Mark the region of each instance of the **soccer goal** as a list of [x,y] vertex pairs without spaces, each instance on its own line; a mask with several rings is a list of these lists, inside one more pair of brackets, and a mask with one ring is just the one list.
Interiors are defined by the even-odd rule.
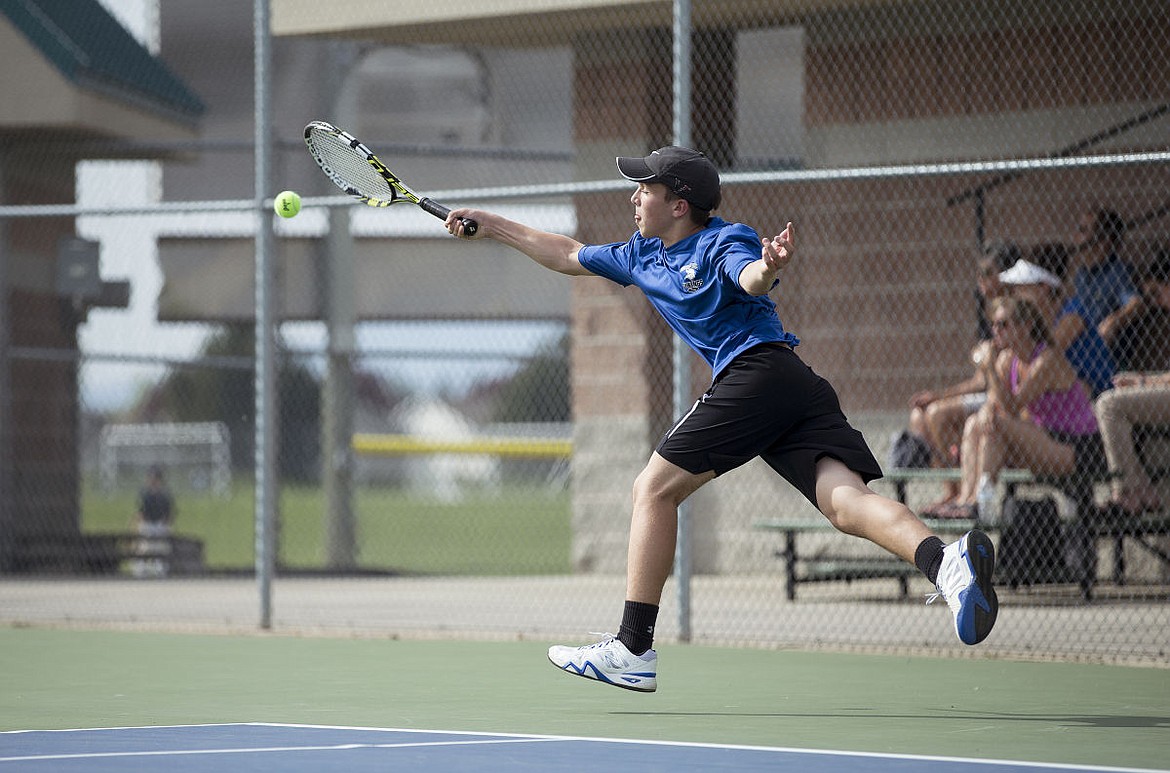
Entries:
[[99,458],[99,474],[103,489],[110,491],[120,487],[141,485],[149,469],[156,465],[162,467],[169,483],[198,491],[205,491],[222,496],[228,495],[231,482],[230,432],[223,422],[115,424],[103,427],[100,435]]

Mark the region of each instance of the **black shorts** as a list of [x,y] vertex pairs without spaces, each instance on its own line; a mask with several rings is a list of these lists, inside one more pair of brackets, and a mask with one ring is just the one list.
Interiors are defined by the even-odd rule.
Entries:
[[736,356],[694,406],[662,439],[655,450],[670,462],[696,475],[713,470],[718,476],[759,456],[816,506],[816,463],[825,456],[837,459],[858,474],[867,483],[882,476],[881,469],[860,432],[850,426],[832,386],[806,366],[787,344],[769,343],[756,346]]

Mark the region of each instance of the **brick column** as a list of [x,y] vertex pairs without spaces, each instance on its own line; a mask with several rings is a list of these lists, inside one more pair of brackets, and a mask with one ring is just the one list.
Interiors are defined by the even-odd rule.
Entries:
[[[674,421],[671,362],[673,334],[637,289],[619,287],[602,279],[585,279],[574,282],[572,340],[573,350],[572,375],[575,445],[573,468],[573,566],[580,571],[619,572],[625,571],[631,485],[659,437]],[[665,28],[580,36],[575,42],[574,117],[578,180],[616,178],[614,156],[644,153],[670,143],[672,116],[671,32]],[[734,49],[730,33],[720,31],[696,33],[695,42],[707,65],[694,76],[695,142],[723,165],[733,159],[733,92]],[[578,238],[588,244],[627,240],[633,231],[632,208],[625,195],[609,193],[577,197]],[[707,366],[695,357],[692,367],[696,393],[709,378]]]
[[[574,280],[572,307],[572,382],[574,425],[572,562],[577,571],[613,573],[625,572],[632,482],[648,457],[654,440],[670,422],[670,331],[637,289],[623,288],[597,277]],[[614,156],[645,152],[668,142],[670,127],[670,38],[667,29],[584,36],[575,42],[574,117],[578,180],[615,178]],[[577,197],[578,239],[587,243],[625,241],[633,231],[632,209],[624,193],[609,193]]]
[[[10,356],[13,348],[41,349],[71,355],[78,352],[77,328],[79,320],[67,299],[59,297],[54,282],[58,241],[75,233],[73,217],[9,219],[0,230],[0,261],[5,262],[0,283],[0,325],[5,327],[2,353],[8,358],[0,372],[5,382],[0,388],[0,421],[6,423],[0,436],[0,537],[6,543],[0,550],[0,569],[9,567],[15,559],[10,542],[25,537],[72,537],[80,534],[79,367],[78,361]],[[36,204],[66,201],[72,197],[76,159],[63,154],[54,157],[39,147],[14,149],[8,154],[3,180],[5,201]]]

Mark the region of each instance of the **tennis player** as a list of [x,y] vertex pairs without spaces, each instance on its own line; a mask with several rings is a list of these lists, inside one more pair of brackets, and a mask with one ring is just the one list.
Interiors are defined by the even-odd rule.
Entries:
[[480,226],[473,238],[489,238],[518,250],[541,265],[567,275],[599,275],[623,286],[636,285],[672,328],[713,368],[711,387],[663,437],[634,483],[625,608],[618,634],[583,647],[553,646],[547,656],[563,671],[631,690],[653,692],[657,685],[657,653],[651,648],[661,594],[673,566],[679,504],[704,484],[758,456],[804,495],[839,531],[867,539],[918,567],[950,605],[959,639],[972,646],[986,638],[995,622],[999,604],[993,587],[994,551],[988,535],[974,529],[948,546],[901,503],[877,494],[867,484],[883,473],[860,433],[849,425],[831,385],[805,365],[794,351],[800,339],[784,328],[768,295],[796,251],[792,222],[777,236],[761,240],[751,228],[712,216],[721,199],[720,178],[714,165],[699,152],[671,145],[643,157],[618,157],[618,171],[637,186],[630,197],[637,232],[625,243],[586,246],[567,236],[540,231],[482,210],[454,209],[445,222],[451,234],[464,237],[460,218],[474,218]]

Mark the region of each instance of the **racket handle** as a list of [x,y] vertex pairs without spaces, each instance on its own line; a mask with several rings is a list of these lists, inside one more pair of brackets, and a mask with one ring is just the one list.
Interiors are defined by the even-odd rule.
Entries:
[[[450,209],[428,198],[424,198],[419,201],[419,206],[425,211],[444,221],[450,213]],[[478,225],[475,220],[467,218],[462,218],[461,221],[463,225],[465,236],[472,236],[478,231]]]

